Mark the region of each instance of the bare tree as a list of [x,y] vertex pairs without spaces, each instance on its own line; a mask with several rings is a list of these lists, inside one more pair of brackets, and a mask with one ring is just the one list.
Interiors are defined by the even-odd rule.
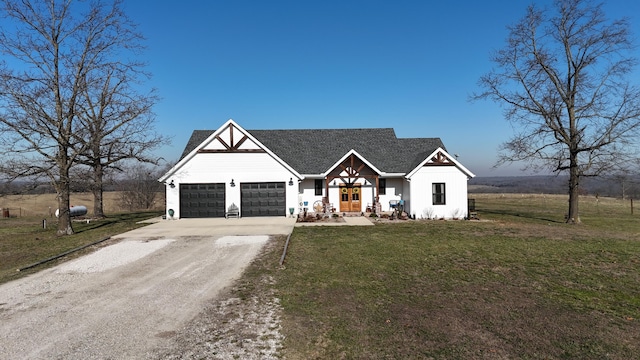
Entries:
[[[167,142],[167,138],[154,132],[154,115],[151,109],[157,100],[153,89],[144,94],[136,90],[149,75],[144,72],[144,63],[131,60],[124,62],[114,58],[114,60],[93,69],[87,73],[84,90],[80,102],[82,109],[79,115],[86,133],[85,151],[80,158],[80,163],[88,166],[91,170],[92,191],[94,196],[94,216],[103,217],[103,178],[107,169],[118,166],[122,161],[131,159],[141,162],[157,164],[159,160],[152,157],[150,151]],[[118,35],[120,39],[126,38],[127,50],[133,52],[141,49],[140,36],[133,31],[133,26],[119,28]]]
[[160,194],[164,190],[164,186],[156,181],[162,172],[155,169],[143,166],[128,166],[123,169],[121,178],[117,182],[117,187],[120,192],[119,204],[128,211],[139,210],[144,210],[151,209],[156,203]]
[[596,5],[588,0],[556,0],[551,11],[542,10],[533,5],[529,6],[525,16],[514,25],[509,27],[510,33],[506,46],[491,57],[497,67],[479,80],[483,93],[473,95],[474,99],[490,98],[505,107],[505,116],[519,132],[503,145],[499,162],[528,161],[529,165],[546,167],[555,172],[569,172],[569,203],[567,223],[580,223],[578,202],[580,177],[595,176],[614,168],[637,151],[634,141],[640,127],[640,90],[627,81],[636,61],[630,54],[633,48],[628,21],[624,19],[611,21],[606,18],[601,5]]
[[73,230],[69,215],[70,169],[85,152],[87,145],[83,138],[87,133],[78,117],[80,113],[88,79],[94,70],[101,69],[129,45],[129,24],[119,7],[119,0],[109,6],[99,0],[84,2],[65,0],[48,0],[44,1],[28,0],[0,0],[2,19],[0,26],[0,51],[6,58],[0,69],[0,131],[2,135],[2,148],[4,159],[2,168],[11,178],[47,175],[57,191],[60,214],[58,225],[58,235],[72,234]]
[[12,178],[38,176],[44,174],[51,178],[57,192],[60,211],[58,234],[73,234],[69,213],[69,171],[78,153],[76,133],[76,102],[81,84],[82,74],[95,58],[92,53],[92,42],[86,29],[91,27],[90,18],[75,24],[70,19],[70,2],[60,4],[39,2],[33,3],[27,2],[3,1],[1,10],[3,15],[2,28],[0,32],[0,51],[12,60],[16,69],[10,69],[4,63],[0,75],[0,103],[4,104],[0,120],[5,160],[2,170]]

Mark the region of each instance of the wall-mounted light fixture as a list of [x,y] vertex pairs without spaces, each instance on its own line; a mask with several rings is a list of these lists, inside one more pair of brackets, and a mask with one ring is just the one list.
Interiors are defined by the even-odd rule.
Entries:
[[231,187],[235,187],[235,184],[234,179],[232,179],[230,185]]
[[337,184],[335,179],[333,182],[333,186],[336,186]]
[[168,185],[171,187],[169,188],[175,188],[175,184],[173,180],[172,179]]
[[291,177],[288,183],[289,186],[293,186],[293,181]]

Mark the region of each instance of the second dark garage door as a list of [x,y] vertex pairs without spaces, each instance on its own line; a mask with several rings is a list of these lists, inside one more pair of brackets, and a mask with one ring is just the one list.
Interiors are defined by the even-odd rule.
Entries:
[[267,183],[241,183],[241,216],[245,217],[258,216],[286,216],[285,203],[286,198],[285,191],[285,182],[271,182]]

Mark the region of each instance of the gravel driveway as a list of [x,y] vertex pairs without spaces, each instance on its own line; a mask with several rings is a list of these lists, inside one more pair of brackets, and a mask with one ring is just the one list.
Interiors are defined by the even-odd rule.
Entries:
[[223,236],[225,235],[146,237],[144,232],[138,231],[89,255],[0,286],[0,359],[133,359],[144,358],[202,311],[224,288],[232,284],[268,241],[268,235]]

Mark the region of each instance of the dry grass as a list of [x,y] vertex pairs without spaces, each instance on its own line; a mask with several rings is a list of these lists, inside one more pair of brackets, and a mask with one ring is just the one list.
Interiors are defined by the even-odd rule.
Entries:
[[[9,195],[0,197],[0,208],[9,209],[12,216],[24,217],[35,216],[49,216],[54,213],[57,208],[56,194],[39,194],[35,195]],[[105,192],[103,205],[105,214],[110,214],[121,213],[129,209],[123,209],[119,204],[121,193],[120,192]],[[93,195],[90,193],[72,193],[70,200],[71,205],[82,205],[86,206],[90,215],[93,209]],[[157,198],[156,205],[152,210],[160,210],[164,209],[164,192],[159,192]]]

